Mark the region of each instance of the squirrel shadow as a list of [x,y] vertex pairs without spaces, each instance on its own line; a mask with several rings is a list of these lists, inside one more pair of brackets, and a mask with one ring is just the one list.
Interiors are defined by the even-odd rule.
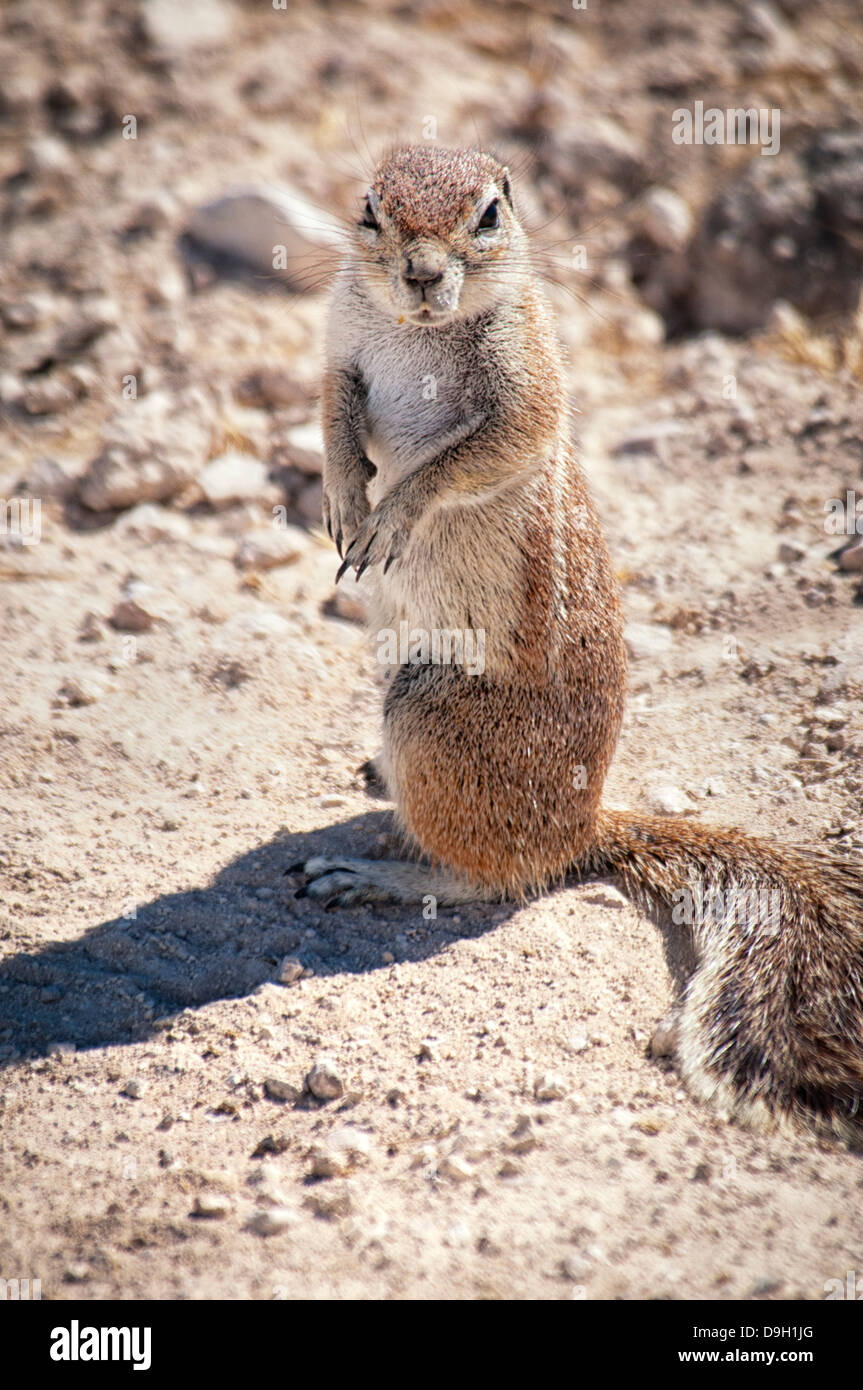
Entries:
[[[289,954],[316,976],[369,973],[398,961],[419,961],[438,954],[456,940],[481,936],[512,916],[520,904],[499,902],[438,909],[436,917],[425,917],[422,906],[379,906],[327,909],[311,900],[293,898],[300,879],[290,876],[286,867],[312,855],[381,857],[380,836],[393,833],[392,817],[388,811],[371,811],[337,824],[302,832],[286,832],[230,862],[205,886],[162,895],[85,931],[77,940],[50,943],[33,952],[19,952],[0,961],[0,1066],[46,1055],[52,1044],[69,1043],[80,1049],[146,1041],[180,1013],[220,999],[244,997],[277,978],[280,959]],[[679,986],[692,967],[681,945],[684,933],[658,919],[671,972]],[[409,940],[404,932],[422,929]]]

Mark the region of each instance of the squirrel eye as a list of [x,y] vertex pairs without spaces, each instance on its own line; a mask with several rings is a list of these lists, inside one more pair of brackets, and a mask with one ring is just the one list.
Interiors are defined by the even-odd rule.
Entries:
[[485,210],[477,226],[477,231],[492,229],[497,228],[499,224],[499,219],[498,210],[499,204],[498,199],[494,199]]
[[378,231],[380,230],[380,226],[375,216],[370,201],[367,197],[365,204],[362,218],[359,225],[363,227]]

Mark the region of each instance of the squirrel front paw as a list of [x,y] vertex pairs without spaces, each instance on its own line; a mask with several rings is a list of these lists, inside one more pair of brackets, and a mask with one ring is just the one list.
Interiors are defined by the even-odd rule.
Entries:
[[354,567],[357,581],[366,569],[377,564],[382,564],[384,574],[402,552],[406,543],[410,529],[407,517],[390,495],[382,500],[374,510],[365,518],[344,554],[343,562],[336,577],[337,584],[348,568]]
[[343,477],[325,480],[323,495],[323,523],[341,558],[345,553],[344,547],[349,545],[360,529],[370,510],[365,490],[367,475],[350,479]]

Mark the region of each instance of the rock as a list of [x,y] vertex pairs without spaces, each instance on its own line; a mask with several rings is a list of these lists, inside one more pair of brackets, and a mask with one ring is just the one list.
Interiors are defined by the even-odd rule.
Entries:
[[681,789],[669,784],[661,784],[649,789],[648,798],[651,804],[660,814],[672,816],[681,815],[693,810],[693,804],[687,794]]
[[221,1219],[227,1216],[233,1209],[233,1202],[229,1197],[219,1194],[202,1193],[195,1197],[192,1216],[204,1219]]
[[237,614],[233,622],[239,630],[256,639],[279,638],[295,634],[295,630],[290,621],[281,614],[273,610],[264,610],[259,612]]
[[316,421],[290,428],[285,435],[290,453],[292,463],[306,473],[321,475],[323,467],[324,443],[322,429]]
[[114,684],[105,676],[98,673],[69,677],[60,688],[59,694],[64,701],[73,707],[87,706],[95,703],[107,693],[115,689]]
[[269,1099],[279,1102],[294,1102],[298,1100],[301,1094],[301,1090],[289,1082],[275,1077],[269,1077],[264,1080],[264,1090]]
[[678,1031],[676,1021],[670,1016],[659,1021],[656,1025],[651,1036],[648,1051],[653,1058],[673,1057],[677,1049]]
[[784,1279],[770,1274],[765,1274],[757,1279],[753,1285],[749,1295],[752,1297],[760,1297],[778,1292],[784,1285]]
[[444,1157],[438,1166],[439,1175],[452,1181],[460,1183],[469,1180],[475,1176],[475,1169],[465,1158],[458,1154],[451,1154]]
[[109,619],[110,624],[115,630],[132,633],[143,633],[152,629],[155,619],[141,604],[131,599],[124,599],[116,604]]
[[319,1178],[330,1178],[344,1176],[349,1172],[352,1166],[349,1155],[342,1152],[332,1152],[324,1146],[319,1146],[310,1154],[310,1175]]
[[76,392],[68,382],[56,377],[44,377],[25,383],[19,401],[20,406],[30,415],[49,415],[59,413],[71,406],[76,401]]
[[190,50],[219,46],[229,41],[233,26],[233,11],[227,0],[184,0],[181,6],[174,0],[144,0],[141,9],[141,23],[146,39],[153,48],[164,50],[170,55],[180,55]]
[[89,610],[82,620],[78,630],[78,640],[84,642],[92,642],[104,640],[106,634],[100,616]]
[[705,779],[704,787],[705,795],[716,797],[720,797],[727,794],[727,788],[723,779],[719,777]]
[[782,542],[779,547],[778,552],[778,560],[784,564],[788,565],[797,563],[805,557],[806,551],[805,547],[789,542]]
[[337,251],[344,243],[344,233],[338,222],[322,209],[315,207],[293,189],[269,186],[239,189],[197,209],[188,223],[187,232],[192,241],[202,247],[233,258],[271,278],[287,279],[301,288],[305,274],[310,276],[313,266],[315,279],[321,274],[321,257],[332,253],[333,269],[337,263]]
[[635,623],[631,622],[626,624],[624,632],[624,640],[630,657],[634,660],[652,659],[669,652],[673,646],[671,628],[664,625]]
[[534,1089],[534,1095],[538,1101],[549,1101],[563,1098],[566,1094],[568,1089],[565,1079],[556,1073],[546,1073],[535,1082]]
[[26,331],[35,327],[40,319],[39,307],[36,301],[31,299],[2,304],[0,308],[0,315],[6,328],[15,331]]
[[188,282],[181,268],[172,262],[165,262],[155,273],[146,286],[147,301],[154,306],[175,306],[181,304],[188,294]]
[[537,1128],[532,1119],[529,1115],[521,1115],[505,1145],[508,1151],[514,1153],[526,1153],[532,1151],[538,1145],[538,1135]]
[[304,1199],[304,1204],[317,1216],[327,1220],[339,1219],[350,1214],[353,1209],[353,1204],[351,1194],[347,1186],[342,1186],[337,1188],[321,1188],[308,1194]]
[[258,1158],[270,1154],[280,1154],[286,1151],[289,1147],[289,1140],[282,1136],[274,1136],[270,1134],[265,1136],[256,1147],[252,1154],[252,1158]]
[[[75,1044],[67,1042],[55,1042],[48,1045],[48,1056],[54,1056],[60,1058],[68,1058],[74,1056],[77,1050]],[[58,998],[62,996],[57,995]]]
[[238,401],[244,406],[268,409],[281,409],[306,403],[308,396],[307,388],[285,367],[265,366],[257,369],[246,376],[239,382],[235,393]]
[[168,192],[160,191],[142,200],[135,208],[124,223],[123,230],[126,235],[149,235],[168,227],[176,220],[178,213],[178,206],[176,201]]
[[305,1079],[306,1089],[316,1098],[322,1100],[329,1100],[338,1098],[344,1094],[344,1085],[333,1063],[328,1058],[320,1057],[316,1061]]
[[12,372],[0,372],[0,404],[11,406],[18,405],[23,396],[25,387],[21,379]]
[[694,229],[694,220],[691,210],[681,197],[668,188],[654,187],[645,195],[641,210],[642,225],[647,236],[660,248],[673,251],[682,250],[690,240]]
[[863,571],[863,537],[859,537],[841,552],[838,562],[841,570],[852,572],[858,572]]
[[133,536],[149,542],[163,538],[184,539],[190,535],[190,524],[188,518],[182,514],[154,503],[141,502],[117,518],[114,524],[114,532],[120,537]]
[[101,379],[99,372],[89,364],[82,362],[75,362],[70,365],[66,373],[66,379],[78,399],[85,398],[91,395],[99,387]]
[[259,495],[266,490],[268,483],[268,469],[266,464],[253,455],[231,450],[209,461],[201,471],[198,480],[207,500],[216,507]]
[[503,1162],[498,1170],[498,1176],[506,1178],[519,1176],[523,1170],[523,1166],[515,1159],[508,1157]]
[[59,500],[67,500],[74,492],[77,484],[75,479],[69,476],[57,461],[49,457],[41,456],[34,461],[17,489],[29,496],[45,499],[52,498]]
[[660,457],[667,440],[686,434],[688,430],[686,425],[680,421],[669,419],[660,419],[653,421],[645,421],[618,442],[614,450],[615,456],[622,457],[632,454],[648,453]]
[[112,299],[104,298],[93,302],[70,323],[64,327],[56,339],[51,354],[54,360],[61,361],[76,357],[87,350],[94,342],[108,330],[117,326],[120,318],[120,310]]
[[302,557],[308,548],[308,541],[303,531],[293,526],[279,526],[261,530],[245,538],[239,543],[234,561],[238,568],[249,570],[267,570],[294,563]]
[[79,489],[79,497],[83,505],[95,511],[112,510],[130,506],[144,499],[164,500],[177,494],[189,480],[188,475],[163,459],[144,459],[116,446],[105,450],[91,463]]
[[277,975],[277,982],[284,984],[291,984],[300,979],[303,974],[303,967],[301,962],[295,958],[291,957],[285,957],[281,963]]
[[71,159],[69,149],[63,141],[51,135],[41,135],[30,141],[25,150],[24,165],[27,172],[33,176],[65,174],[70,173]]
[[367,621],[368,615],[367,605],[359,593],[340,585],[322,607],[324,612],[327,616],[334,616],[349,622],[363,624]]
[[592,1268],[592,1262],[582,1254],[569,1254],[561,1261],[561,1269],[564,1276],[568,1279],[577,1284],[583,1283],[590,1273]]
[[844,706],[835,705],[831,708],[816,708],[811,712],[810,719],[813,723],[823,724],[832,729],[840,729],[846,727],[849,721],[850,715],[848,708]]
[[285,1207],[274,1207],[256,1211],[248,1221],[247,1228],[254,1233],[266,1237],[284,1232],[297,1223],[298,1215],[292,1210]]
[[159,391],[127,404],[103,429],[104,448],[90,464],[80,484],[78,495],[82,504],[94,511],[117,510],[143,502],[165,501],[175,496],[193,479],[205,463],[210,436],[209,407],[199,392],[190,391],[176,395]]
[[127,1080],[122,1089],[121,1094],[129,1098],[136,1099],[142,1098],[147,1089],[147,1084],[144,1080],[137,1078],[132,1078]]

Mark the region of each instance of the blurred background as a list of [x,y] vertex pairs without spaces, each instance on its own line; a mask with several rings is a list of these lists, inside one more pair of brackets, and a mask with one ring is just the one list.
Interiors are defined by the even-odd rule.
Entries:
[[[489,145],[511,163],[566,342],[579,365],[573,383],[583,404],[657,368],[662,343],[704,332],[780,335],[786,349],[821,367],[860,371],[858,308],[863,253],[863,14],[856,0],[778,0],[774,3],[600,0],[577,9],[567,0],[496,4],[419,0],[316,3],[288,0],[68,0],[59,8],[7,3],[0,18],[0,166],[4,252],[0,276],[6,488],[41,454],[55,452],[64,471],[79,475],[106,442],[127,450],[127,465],[69,492],[92,513],[112,510],[119,501],[199,496],[200,466],[226,443],[240,443],[265,464],[294,514],[311,524],[319,517],[319,442],[313,421],[320,366],[321,307],[333,253],[329,219],[351,219],[375,161],[389,143],[424,140]],[[762,156],[757,144],[675,144],[673,112],[696,104],[781,112],[779,152]],[[149,449],[150,475],[137,488],[125,407],[134,392],[137,441]],[[286,249],[274,269],[273,246]]]

